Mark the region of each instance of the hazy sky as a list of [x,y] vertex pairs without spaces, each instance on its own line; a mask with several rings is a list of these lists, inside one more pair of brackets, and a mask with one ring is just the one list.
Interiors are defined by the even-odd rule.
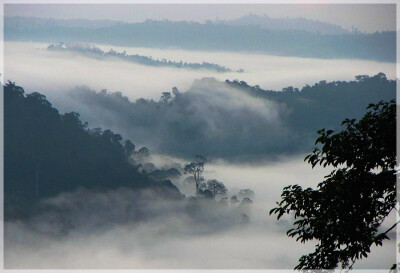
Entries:
[[5,9],[5,16],[31,16],[49,18],[59,18],[66,19],[73,18],[118,20],[132,22],[139,22],[150,19],[190,20],[203,22],[204,20],[225,19],[233,19],[250,13],[259,14],[266,14],[272,17],[303,17],[337,24],[349,29],[353,26],[358,28],[363,31],[372,32],[383,30],[394,30],[396,27],[396,6],[393,4],[40,4],[6,4]]

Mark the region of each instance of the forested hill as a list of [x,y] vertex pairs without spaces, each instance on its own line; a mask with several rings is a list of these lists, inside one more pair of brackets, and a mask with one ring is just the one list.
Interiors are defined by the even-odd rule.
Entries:
[[[80,54],[85,56],[103,60],[104,59],[113,58],[117,58],[122,60],[139,64],[144,65],[158,67],[167,67],[187,69],[200,70],[200,69],[213,70],[219,72],[232,72],[233,70],[229,68],[216,64],[207,62],[197,63],[190,63],[181,61],[177,62],[164,59],[160,60],[154,59],[150,56],[146,56],[135,54],[130,55],[126,53],[126,51],[121,52],[117,52],[111,48],[109,51],[104,51],[97,47],[92,45],[79,44],[68,44],[60,43],[58,44],[52,44],[47,47],[47,50],[51,51],[66,52],[71,52]],[[245,72],[241,69],[235,72]]]
[[384,73],[373,76],[357,76],[355,81],[337,81],[331,82],[321,81],[311,86],[307,85],[300,89],[289,87],[279,91],[264,90],[258,86],[249,86],[245,81],[231,81],[221,82],[211,78],[195,81],[190,89],[183,92],[164,92],[159,101],[144,99],[131,101],[120,93],[97,92],[83,88],[77,88],[68,93],[67,98],[59,102],[60,106],[70,103],[66,110],[77,109],[92,125],[105,127],[120,131],[155,151],[184,158],[198,153],[206,155],[210,158],[221,158],[228,161],[245,162],[263,160],[285,155],[304,153],[312,149],[317,130],[324,128],[338,130],[341,122],[347,118],[360,118],[365,114],[367,106],[371,103],[376,103],[381,100],[388,101],[396,97],[396,81],[387,79]]
[[40,198],[52,196],[63,192],[75,190],[79,187],[96,190],[115,189],[119,187],[125,187],[135,189],[151,189],[162,198],[181,198],[180,192],[169,181],[155,182],[145,174],[139,172],[138,168],[130,163],[128,159],[131,154],[135,152],[134,144],[109,130],[94,129],[90,131],[87,124],[80,121],[79,114],[72,112],[61,115],[44,96],[38,93],[25,94],[23,89],[12,83],[4,85],[5,125],[4,129],[5,135],[4,147],[5,169],[4,185],[6,218],[20,216]]
[[291,127],[297,130],[310,130],[330,126],[337,126],[341,121],[348,117],[361,118],[365,112],[366,106],[371,103],[378,103],[380,100],[389,101],[396,98],[396,81],[387,79],[385,73],[379,73],[373,76],[365,75],[356,76],[354,81],[338,81],[328,82],[323,80],[313,85],[307,85],[299,89],[291,86],[284,88],[279,92],[272,90],[264,90],[257,86],[250,86],[245,82],[236,80],[232,81],[226,80],[225,83],[256,97],[270,100],[285,104],[293,112],[287,119]]
[[192,22],[154,21],[149,20],[143,23],[119,24],[95,28],[64,26],[60,24],[29,24],[29,20],[20,18],[6,17],[4,35],[5,39],[14,41],[69,42],[99,43],[126,46],[166,48],[177,48],[197,50],[245,51],[277,55],[322,58],[353,58],[395,62],[396,44],[396,31],[378,32],[372,34],[360,33],[350,33],[334,35],[328,35],[300,30],[272,30],[253,25],[228,25],[209,22],[204,24]]
[[273,18],[266,15],[249,14],[244,16],[237,18],[229,20],[217,20],[217,23],[229,25],[252,25],[259,26],[266,29],[283,30],[304,30],[310,32],[325,34],[348,34],[351,32],[338,25],[316,20],[313,20],[301,17],[293,18],[285,17],[287,18]]

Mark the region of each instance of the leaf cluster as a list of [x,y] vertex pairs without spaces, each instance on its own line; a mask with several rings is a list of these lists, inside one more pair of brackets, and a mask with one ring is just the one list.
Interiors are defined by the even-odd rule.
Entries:
[[278,219],[287,214],[293,214],[295,219],[294,227],[287,231],[287,235],[303,243],[307,241],[318,241],[314,252],[301,257],[295,269],[332,269],[341,265],[342,268],[351,268],[356,260],[368,256],[372,245],[381,245],[384,240],[389,238],[387,234],[396,224],[383,233],[380,229],[382,223],[396,205],[395,175],[396,157],[396,105],[395,100],[368,105],[369,110],[361,120],[347,119],[342,122],[344,129],[337,133],[331,130],[322,129],[318,131],[319,136],[315,142],[316,148],[305,159],[313,168],[317,165],[330,166],[335,169],[315,188],[303,188],[298,185],[291,185],[283,188],[282,199],[269,213],[276,214]]

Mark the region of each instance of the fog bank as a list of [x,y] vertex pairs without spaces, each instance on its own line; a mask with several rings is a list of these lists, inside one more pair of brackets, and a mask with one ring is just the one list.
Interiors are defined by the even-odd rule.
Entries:
[[[256,191],[254,201],[248,213],[250,218],[248,224],[243,224],[232,210],[226,209],[214,210],[204,205],[195,220],[184,213],[182,204],[163,201],[139,205],[134,207],[130,206],[135,195],[131,191],[121,190],[99,193],[89,193],[84,191],[62,194],[43,202],[44,207],[51,208],[25,222],[8,222],[5,226],[5,260],[6,268],[70,268],[81,269],[85,268],[102,269],[113,268],[192,269],[251,269],[293,268],[301,255],[312,251],[313,244],[304,245],[285,235],[290,219],[278,222],[273,216],[268,215],[269,210],[279,198],[283,186],[296,183],[306,186],[315,186],[329,170],[319,168],[312,170],[300,157],[286,159],[285,163],[279,163],[256,167],[252,166],[237,166],[220,162],[206,166],[205,177],[214,177],[220,179],[233,191],[237,188],[249,187]],[[356,263],[356,268],[388,268],[394,261],[395,240],[384,242],[384,247],[374,247],[369,258]],[[134,222],[136,212],[143,210],[152,217]],[[57,217],[65,217],[64,225],[53,224],[60,223]],[[73,225],[69,230],[65,229],[65,223]],[[213,219],[205,222],[201,219]]]
[[135,99],[143,97],[158,99],[161,92],[170,90],[174,86],[181,90],[187,90],[195,79],[206,77],[214,77],[219,80],[232,79],[244,80],[251,85],[259,85],[264,89],[280,90],[284,87],[291,86],[299,87],[323,80],[331,81],[336,80],[351,80],[356,75],[364,74],[373,75],[383,71],[390,78],[395,78],[395,64],[381,62],[357,60],[328,60],[275,56],[256,54],[159,49],[122,47],[99,45],[104,51],[113,48],[118,51],[126,50],[127,54],[138,54],[160,59],[166,58],[172,61],[203,62],[217,63],[231,68],[235,70],[242,68],[246,71],[242,73],[231,72],[227,73],[221,73],[210,71],[191,71],[168,68],[149,67],[116,60],[110,61],[96,60],[74,54],[66,54],[58,52],[49,52],[42,50],[49,44],[24,42],[5,42],[5,80],[11,80],[24,87],[29,92],[34,90],[42,92],[50,97],[57,92],[62,92],[76,86],[85,85],[96,90],[107,89],[111,91],[120,91],[130,98]]

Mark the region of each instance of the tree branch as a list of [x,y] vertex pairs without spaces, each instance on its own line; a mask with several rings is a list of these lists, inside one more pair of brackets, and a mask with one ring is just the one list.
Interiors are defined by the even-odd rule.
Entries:
[[399,225],[400,221],[399,221],[394,224],[387,230],[383,233],[382,234],[386,235],[386,234],[396,227],[398,223]]

